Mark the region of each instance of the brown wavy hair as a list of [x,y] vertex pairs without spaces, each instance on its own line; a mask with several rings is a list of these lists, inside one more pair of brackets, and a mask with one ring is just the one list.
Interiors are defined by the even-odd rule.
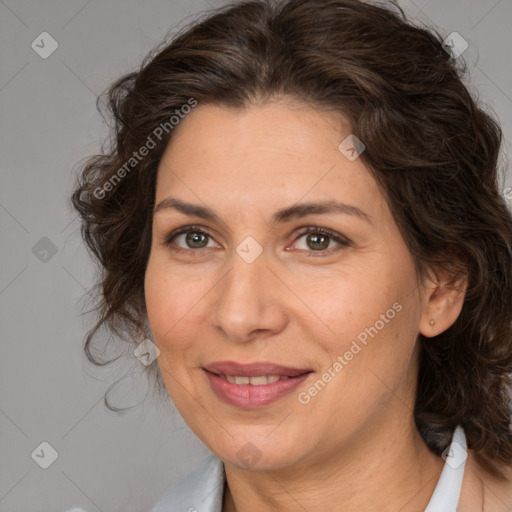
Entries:
[[[430,449],[439,455],[447,446],[456,425],[461,425],[480,465],[493,475],[503,478],[502,466],[512,466],[511,397],[512,352],[512,217],[500,192],[498,160],[503,133],[494,118],[479,105],[463,82],[467,67],[461,57],[456,59],[443,47],[443,38],[435,29],[413,25],[395,2],[371,3],[354,0],[257,0],[238,2],[195,20],[170,41],[152,50],[137,70],[119,78],[99,100],[106,95],[112,133],[101,153],[88,159],[79,172],[71,202],[82,218],[82,236],[100,266],[96,306],[97,322],[86,337],[84,349],[90,361],[100,366],[109,363],[91,349],[102,327],[132,346],[149,335],[144,295],[144,277],[150,249],[157,166],[172,132],[168,119],[193,101],[242,109],[278,97],[291,97],[320,109],[344,113],[350,119],[353,133],[367,145],[362,157],[379,185],[416,264],[418,276],[425,276],[427,266],[441,267],[467,278],[467,290],[461,314],[451,327],[434,338],[419,337],[421,349],[414,416],[417,427]],[[127,170],[126,164],[150,138],[158,144]],[[147,367],[156,374],[160,389],[164,389],[156,362]],[[154,130],[166,123],[167,128],[159,139]]]

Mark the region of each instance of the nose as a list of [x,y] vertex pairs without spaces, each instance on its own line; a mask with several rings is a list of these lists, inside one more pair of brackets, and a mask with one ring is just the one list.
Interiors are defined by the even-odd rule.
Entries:
[[269,268],[267,259],[264,252],[253,263],[248,263],[238,255],[234,253],[228,270],[214,288],[212,299],[213,305],[210,311],[210,321],[214,328],[221,332],[224,337],[234,342],[247,342],[256,338],[270,336],[281,332],[285,327],[288,320],[283,296],[285,287],[276,276],[276,271]]

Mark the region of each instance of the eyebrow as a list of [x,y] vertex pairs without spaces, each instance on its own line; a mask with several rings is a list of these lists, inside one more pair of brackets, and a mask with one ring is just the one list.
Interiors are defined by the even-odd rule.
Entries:
[[[372,225],[371,216],[366,213],[356,206],[336,201],[328,201],[326,202],[316,202],[302,203],[281,209],[274,213],[271,220],[271,225],[285,222],[295,218],[299,218],[314,214],[338,213],[356,216]],[[207,207],[184,202],[175,198],[169,197],[157,204],[154,209],[154,214],[165,209],[174,209],[186,215],[199,217],[213,222],[223,223],[219,216],[211,209]]]

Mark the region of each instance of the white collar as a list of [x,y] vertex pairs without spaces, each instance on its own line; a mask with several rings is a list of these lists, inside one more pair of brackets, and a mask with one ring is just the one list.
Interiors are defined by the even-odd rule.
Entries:
[[[224,464],[215,455],[211,454],[194,470],[163,496],[150,512],[172,512],[185,511],[222,512],[223,495],[226,483]],[[455,512],[459,501],[467,454],[466,438],[462,428],[458,426],[454,432],[450,446],[443,453],[443,457],[446,461],[436,487],[425,512]]]
[[425,512],[456,512],[457,505],[459,501],[461,492],[465,466],[468,455],[466,439],[463,429],[458,425],[453,434],[452,441],[450,445],[443,453],[445,464],[437,485]]

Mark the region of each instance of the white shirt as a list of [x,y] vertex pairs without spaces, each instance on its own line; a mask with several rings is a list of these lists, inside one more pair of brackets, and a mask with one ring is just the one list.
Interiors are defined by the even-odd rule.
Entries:
[[[226,484],[224,466],[223,462],[212,453],[194,470],[163,496],[150,512],[222,512],[223,495]],[[450,446],[444,452],[445,465],[425,512],[455,512],[459,501],[467,454],[466,438],[462,428],[458,426],[454,432]]]

